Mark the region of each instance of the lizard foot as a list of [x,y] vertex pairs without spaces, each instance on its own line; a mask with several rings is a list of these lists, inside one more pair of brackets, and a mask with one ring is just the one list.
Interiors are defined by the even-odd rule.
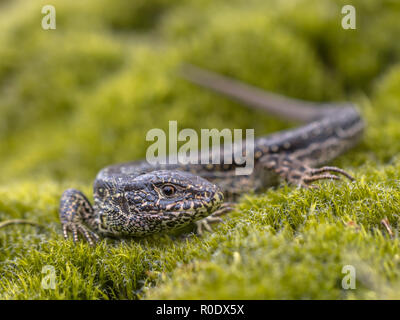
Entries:
[[68,239],[68,232],[71,232],[74,243],[78,242],[78,235],[81,234],[88,242],[92,246],[99,240],[99,236],[88,228],[85,224],[94,225],[93,209],[88,200],[81,191],[73,189],[68,189],[63,194],[60,201],[60,208],[59,213],[63,231],[63,235],[65,239]]
[[330,166],[326,166],[319,168],[312,168],[304,164],[300,161],[287,156],[283,157],[278,155],[274,155],[269,157],[266,163],[266,168],[273,170],[277,173],[289,183],[297,185],[301,187],[315,189],[320,188],[316,185],[312,184],[313,182],[321,180],[340,180],[340,176],[333,174],[334,173],[342,175],[352,181],[356,180],[352,176],[342,169]]
[[212,229],[210,225],[214,223],[218,223],[224,221],[219,217],[233,210],[232,203],[228,202],[222,204],[220,208],[211,214],[211,215],[196,222],[195,221],[196,227],[196,231],[198,235],[202,235],[204,233],[204,229],[212,233]]
[[76,223],[72,223],[66,222],[68,223],[62,223],[63,234],[65,239],[68,239],[68,232],[72,232],[72,238],[74,243],[78,243],[78,234],[81,234],[91,246],[94,246],[97,241],[99,240],[99,236],[86,227],[85,225]]
[[329,179],[336,180],[340,180],[340,177],[331,173],[337,173],[342,175],[347,178],[351,181],[355,180],[352,176],[345,171],[336,167],[327,166],[320,168],[316,169],[308,168],[302,178],[302,181],[301,185],[305,187],[315,188],[319,186],[311,185],[309,184],[313,182],[315,181]]

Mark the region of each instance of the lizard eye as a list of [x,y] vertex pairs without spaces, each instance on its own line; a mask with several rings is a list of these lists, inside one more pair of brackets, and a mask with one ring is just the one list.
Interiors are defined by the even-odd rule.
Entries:
[[170,185],[165,185],[161,188],[163,195],[167,196],[165,197],[170,197],[174,195],[176,191],[176,188],[174,186]]

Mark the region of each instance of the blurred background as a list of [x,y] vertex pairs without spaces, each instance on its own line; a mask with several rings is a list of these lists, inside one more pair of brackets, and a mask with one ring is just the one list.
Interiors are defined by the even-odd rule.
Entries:
[[[48,231],[21,225],[0,229],[0,299],[134,299],[143,297],[146,290],[155,288],[148,298],[286,299],[398,298],[400,285],[400,246],[398,238],[400,216],[400,0],[286,0],[90,0],[78,1],[56,0],[0,0],[0,220],[23,218],[42,223]],[[178,238],[160,235],[139,240],[101,241],[95,249],[81,243],[76,246],[62,238],[58,215],[59,197],[66,188],[79,188],[92,199],[92,181],[99,170],[109,164],[143,158],[150,143],[145,141],[147,131],[154,128],[168,129],[168,120],[178,120],[178,129],[225,128],[254,128],[256,136],[296,125],[272,118],[188,83],[178,76],[182,63],[189,63],[233,77],[276,93],[312,101],[352,101],[358,105],[367,125],[363,143],[333,162],[356,175],[357,183],[327,183],[317,192],[284,187],[258,195],[246,195],[231,215],[203,237]],[[357,265],[357,290],[342,290],[342,265]],[[57,290],[44,290],[41,285],[43,265],[54,266],[58,277]],[[56,30],[42,30],[42,6],[51,4],[56,8]],[[349,4],[356,8],[356,30],[343,30],[341,7]],[[383,219],[393,228],[394,238],[388,236]]]
[[[400,115],[400,64],[400,2],[395,0],[352,0],[357,11],[356,30],[344,30],[341,26],[341,8],[349,1],[333,0],[297,0],[285,1],[263,0],[134,0],[38,1],[0,0],[0,182],[30,177],[48,177],[59,180],[71,179],[90,182],[101,167],[111,163],[142,158],[149,143],[145,141],[145,133],[152,128],[168,129],[168,120],[177,120],[179,128],[255,128],[256,135],[278,130],[289,125],[255,112],[187,83],[178,76],[180,64],[187,62],[231,76],[280,94],[315,101],[350,100],[361,103],[363,112],[372,124],[366,140],[353,155],[352,164],[362,163],[366,160],[387,161],[399,151],[400,146],[391,140],[400,137],[397,125]],[[56,8],[56,30],[43,30],[41,8],[50,3]]]

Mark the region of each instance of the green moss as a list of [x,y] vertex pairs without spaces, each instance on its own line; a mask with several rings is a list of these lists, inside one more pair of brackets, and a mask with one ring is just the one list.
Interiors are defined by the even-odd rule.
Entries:
[[[209,1],[124,1],[92,0],[79,3],[58,0],[55,4],[57,11],[57,31],[44,31],[40,27],[42,1],[33,2],[17,1],[3,3],[0,19],[0,220],[23,218],[36,221],[46,226],[44,230],[21,225],[0,229],[0,299],[134,299],[141,298],[192,299],[205,298],[228,299],[298,298],[311,299],[398,298],[400,253],[398,240],[400,199],[399,123],[400,119],[399,6],[395,1],[356,1],[358,27],[356,31],[345,31],[340,26],[342,0],[261,1]],[[72,187],[80,189],[91,198],[91,183],[97,171],[110,163],[143,158],[148,144],[145,133],[152,128],[168,129],[168,120],[177,120],[179,128],[254,128],[257,136],[293,125],[269,117],[187,83],[177,76],[182,62],[190,62],[243,80],[272,91],[313,101],[350,100],[357,102],[368,125],[363,143],[334,162],[357,176],[357,183],[324,183],[318,191],[301,190],[285,185],[258,195],[245,195],[231,215],[211,233],[198,238],[189,231],[140,239],[104,240],[94,249],[82,242],[77,246],[62,239],[58,218],[58,200],[64,189]],[[349,263],[357,268],[357,290],[341,289],[342,267]],[[56,272],[56,290],[42,288],[42,267],[52,265]],[[380,221],[388,219],[395,235],[392,240]]]
[[341,8],[349,3],[342,0],[324,0],[310,5],[304,1],[295,2],[295,5],[283,7],[283,13],[280,17],[285,25],[289,26],[294,33],[312,44],[325,66],[347,91],[353,91],[357,89],[370,90],[374,79],[386,71],[387,67],[399,59],[400,47],[394,39],[400,35],[400,26],[397,20],[399,9],[398,3],[390,0],[386,1],[354,1],[350,4],[356,8],[356,17],[357,29],[344,31],[341,27]]
[[155,27],[164,13],[173,6],[177,5],[184,1],[158,0],[151,1],[141,0],[136,1],[110,0],[103,0],[96,4],[96,8],[105,22],[109,24],[113,28],[119,30],[146,30],[150,28]]

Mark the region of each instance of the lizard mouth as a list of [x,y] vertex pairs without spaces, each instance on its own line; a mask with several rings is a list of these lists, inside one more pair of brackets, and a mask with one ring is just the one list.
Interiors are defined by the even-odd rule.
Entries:
[[210,214],[214,211],[219,208],[223,202],[224,198],[223,192],[218,189],[210,195],[206,197],[201,197],[190,199],[181,199],[168,204],[164,206],[159,206],[155,209],[145,212],[146,214],[166,216],[170,215],[174,215],[183,213],[190,214],[203,213]]

